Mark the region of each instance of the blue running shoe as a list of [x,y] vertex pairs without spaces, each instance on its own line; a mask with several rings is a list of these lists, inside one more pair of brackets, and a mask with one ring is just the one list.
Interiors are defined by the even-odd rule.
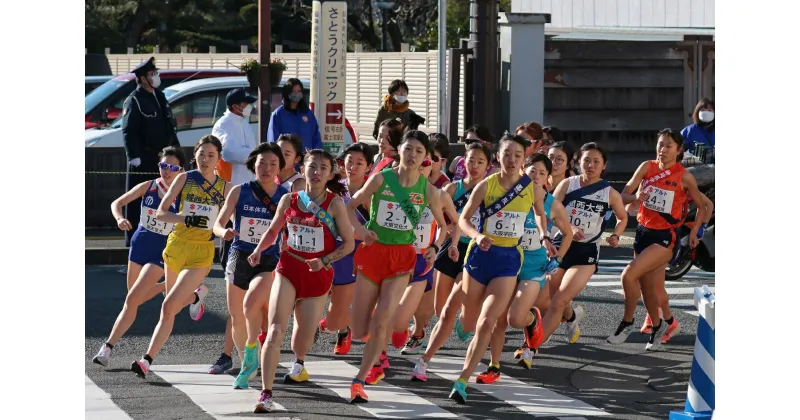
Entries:
[[255,378],[258,368],[258,345],[250,347],[246,345],[244,351],[244,356],[242,362],[242,366],[238,375],[235,380],[233,385],[234,389],[245,389],[249,388],[249,381]]
[[466,404],[467,398],[466,386],[463,382],[457,381],[454,385],[449,396],[449,398],[461,404]]

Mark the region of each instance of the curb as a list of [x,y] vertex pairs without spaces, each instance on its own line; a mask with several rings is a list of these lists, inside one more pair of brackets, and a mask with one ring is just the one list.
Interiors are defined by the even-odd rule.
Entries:
[[[93,247],[89,248],[85,248],[85,265],[126,265],[128,261],[128,257],[129,249],[124,247],[114,247],[104,248]],[[601,246],[601,260],[603,257],[620,258],[632,258],[633,254],[632,248],[628,248],[621,246],[616,248]],[[215,253],[214,262],[220,261],[220,249],[215,246]]]

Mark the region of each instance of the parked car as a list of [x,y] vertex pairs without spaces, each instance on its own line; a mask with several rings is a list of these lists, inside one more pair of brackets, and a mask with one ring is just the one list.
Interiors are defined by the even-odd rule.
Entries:
[[[93,128],[111,123],[120,117],[124,101],[136,87],[136,81],[133,73],[127,73],[116,77],[104,83],[85,97],[85,129]],[[237,69],[180,69],[178,70],[160,70],[161,85],[159,89],[165,89],[171,86],[185,81],[209,78],[240,76],[245,74]]]
[[[177,129],[178,138],[182,147],[192,147],[205,135],[210,134],[214,124],[223,114],[226,109],[226,96],[229,91],[238,87],[250,88],[246,77],[225,77],[190,81],[174,85],[164,90],[165,95],[171,106]],[[85,147],[98,147],[110,148],[123,147],[122,118],[119,118],[107,127],[99,127],[85,131]],[[272,111],[282,104],[282,97],[281,87],[287,82],[285,77],[278,86],[273,86],[270,103]],[[358,139],[349,121],[345,119],[346,132],[345,137],[345,147]],[[253,112],[250,117],[250,125],[258,139],[258,112]],[[306,87],[310,85],[309,80],[301,80]],[[304,93],[308,98],[309,92],[306,88]],[[254,91],[250,91],[254,95],[258,94]]]
[[111,75],[106,75],[102,76],[85,76],[85,95],[87,95],[94,90],[105,83],[114,77]]

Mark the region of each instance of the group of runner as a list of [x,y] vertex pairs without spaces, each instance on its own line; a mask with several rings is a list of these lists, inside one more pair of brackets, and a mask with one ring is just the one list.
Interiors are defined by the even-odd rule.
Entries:
[[[325,333],[336,334],[335,355],[349,354],[353,341],[365,342],[361,366],[351,385],[351,403],[369,402],[364,386],[378,384],[389,367],[389,343],[403,354],[419,355],[410,379],[426,382],[428,365],[452,332],[469,345],[460,376],[449,397],[464,405],[467,400],[467,383],[489,347],[491,356],[488,370],[479,374],[476,382],[490,384],[500,379],[500,359],[508,327],[523,329],[524,342],[514,355],[522,367],[530,369],[538,352],[564,322],[567,342],[577,342],[585,309],[572,303],[597,270],[601,240],[608,227],[614,232],[604,240],[616,248],[627,224],[628,212],[639,212],[633,260],[621,274],[626,306],[619,325],[607,342],[620,345],[632,331],[633,315],[640,295],[649,313],[641,332],[649,334],[647,350],[657,350],[681,329],[670,311],[663,274],[677,247],[675,229],[682,224],[689,198],[699,203],[697,220],[708,221],[714,206],[697,188],[694,178],[679,164],[684,142],[678,131],[662,130],[656,138],[656,159],[642,164],[620,194],[602,177],[608,163],[605,151],[595,143],[584,144],[576,154],[565,141],[550,142],[538,123],[526,123],[496,141],[478,126],[465,133],[466,153],[451,163],[452,181],[441,171],[449,157],[446,136],[413,130],[401,133],[388,120],[381,125],[381,159],[377,163],[370,147],[359,142],[347,147],[338,158],[322,150],[303,150],[296,136],[281,136],[276,143],[260,143],[249,155],[246,165],[255,179],[240,185],[230,185],[214,173],[223,145],[213,136],[204,136],[194,148],[193,170],[184,173],[185,159],[180,149],[165,148],[161,154],[158,179],[135,186],[110,206],[120,229],[134,229],[122,214],[122,206],[142,196],[142,215],[131,245],[128,268],[128,295],[112,331],[93,361],[107,367],[114,347],[133,322],[139,305],[162,292],[166,297],[148,350],[130,368],[143,379],[171,332],[175,315],[188,305],[191,319],[201,319],[208,288],[203,284],[214,259],[214,237],[232,241],[225,272],[232,340],[243,362],[232,386],[247,389],[261,366],[262,390],[254,412],[273,411],[273,384],[290,315],[294,315],[291,344],[295,359],[283,382],[302,383],[311,378],[303,363],[311,346]],[[694,226],[689,245],[696,246],[705,226],[701,222]],[[426,327],[435,313],[438,318],[424,349]]]

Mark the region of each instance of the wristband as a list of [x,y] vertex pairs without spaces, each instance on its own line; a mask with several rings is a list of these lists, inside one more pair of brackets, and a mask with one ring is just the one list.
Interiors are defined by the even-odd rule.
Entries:
[[434,249],[436,253],[438,253],[440,249],[435,243],[431,244],[430,247]]
[[552,244],[552,239],[548,236],[543,236],[540,240],[540,244],[543,244],[544,240],[547,240],[551,242]]

